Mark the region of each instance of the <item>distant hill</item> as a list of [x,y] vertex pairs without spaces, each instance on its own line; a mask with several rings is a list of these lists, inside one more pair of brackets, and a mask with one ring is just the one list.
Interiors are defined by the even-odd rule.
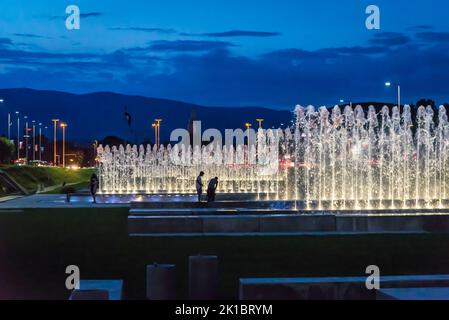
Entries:
[[[0,89],[0,98],[5,99],[5,103],[0,106],[0,134],[7,133],[6,113],[20,111],[21,115],[27,115],[29,119],[44,123],[49,126],[48,135],[53,136],[51,118],[58,118],[68,123],[67,139],[82,142],[90,142],[96,139],[102,139],[107,136],[118,136],[128,140],[141,142],[153,137],[152,121],[156,118],[162,118],[161,137],[163,141],[168,141],[171,130],[178,128],[186,128],[193,114],[197,120],[202,120],[203,129],[214,128],[221,130],[228,128],[243,128],[245,122],[251,122],[253,126],[257,126],[256,118],[265,118],[265,127],[278,126],[282,123],[288,124],[293,119],[293,114],[289,111],[282,111],[259,107],[208,107],[176,101],[104,92],[85,94],[72,94],[63,92],[26,89]],[[125,105],[132,118],[133,133],[129,131],[125,115]],[[17,129],[14,114],[12,131],[14,136]]]

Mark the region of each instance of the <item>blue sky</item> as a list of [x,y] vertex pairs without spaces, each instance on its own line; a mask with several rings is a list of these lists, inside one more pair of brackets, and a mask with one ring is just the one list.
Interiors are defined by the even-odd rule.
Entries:
[[[404,102],[412,103],[421,97],[431,98],[440,103],[449,102],[449,4],[447,0],[413,1],[299,0],[229,1],[171,0],[167,1],[79,0],[64,1],[44,0],[1,0],[0,21],[0,88],[21,87],[59,90],[78,93],[101,91],[110,91],[180,100],[207,105],[223,106],[254,105],[278,108],[290,108],[296,104],[333,105],[340,99],[359,101],[394,101],[395,91],[384,87],[385,81],[402,84]],[[65,7],[71,4],[79,5],[81,12],[81,29],[69,31],[65,27]],[[365,26],[365,8],[371,4],[379,5],[381,12],[381,30],[368,30]]]

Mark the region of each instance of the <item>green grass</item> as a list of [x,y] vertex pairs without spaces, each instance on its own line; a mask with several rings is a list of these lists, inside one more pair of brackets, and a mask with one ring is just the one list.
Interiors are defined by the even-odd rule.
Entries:
[[[274,236],[234,237],[129,237],[127,233],[127,208],[84,209],[32,209],[19,213],[0,213],[0,253],[0,269],[7,279],[3,286],[10,296],[22,298],[47,298],[62,299],[67,297],[68,293],[64,286],[66,265],[77,264],[81,271],[81,277],[87,279],[116,278],[125,279],[124,296],[133,299],[142,299],[145,295],[145,266],[154,262],[176,264],[178,278],[179,298],[187,298],[188,256],[198,254],[214,254],[219,256],[220,288],[220,298],[237,299],[238,289],[238,279],[242,277],[346,276],[351,275],[364,275],[366,266],[373,264],[379,265],[382,275],[449,273],[449,234],[433,235],[428,234],[414,235],[401,234],[393,235]],[[0,299],[3,294],[0,287]]]
[[38,191],[40,186],[43,188],[61,185],[65,182],[68,184],[74,183],[85,188],[94,169],[87,169],[73,170],[54,167],[42,167],[1,165],[0,170],[2,170],[9,174],[15,181],[31,193]]

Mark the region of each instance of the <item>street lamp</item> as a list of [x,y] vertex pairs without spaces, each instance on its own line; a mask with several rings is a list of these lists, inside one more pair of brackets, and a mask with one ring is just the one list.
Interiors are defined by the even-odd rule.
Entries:
[[159,150],[160,142],[160,124],[162,121],[162,119],[155,119],[156,123],[157,139],[157,147]]
[[247,140],[248,147],[250,144],[250,129],[252,125],[252,124],[248,122],[244,124],[246,125],[245,126],[247,130],[247,136],[248,142]]
[[[401,103],[401,87],[398,83],[397,88],[397,103],[399,104],[397,104],[399,109],[400,109]],[[385,86],[389,88],[390,86],[391,88],[392,84],[390,81],[386,81],[388,82],[385,82]]]
[[36,148],[36,133],[35,120],[32,120],[32,124],[33,140],[33,161],[37,160],[36,159],[36,152],[35,154]]
[[57,156],[57,123],[61,120],[57,119],[52,119],[52,121],[54,124],[54,156],[53,165],[56,166]]
[[[7,117],[8,119],[7,118],[8,122],[8,140],[11,140],[10,128],[11,126],[11,115],[8,111]],[[6,101],[4,99],[0,99],[0,104],[2,104]]]
[[16,111],[17,119],[17,151],[17,160],[21,159],[20,158],[20,112],[18,111]]
[[157,125],[156,123],[152,123],[152,127],[154,130],[154,142],[157,146]]
[[42,161],[42,123],[39,123],[39,161]]
[[62,158],[63,168],[65,168],[65,132],[67,126],[69,126],[65,123],[61,123],[61,127],[63,132],[63,139],[62,143],[63,143],[62,148],[63,152],[62,150]]
[[28,132],[28,116],[24,116],[25,124],[25,163],[28,164]]
[[258,118],[260,119],[256,119],[256,120],[259,124],[259,129],[262,129],[262,124],[264,120],[265,119]]

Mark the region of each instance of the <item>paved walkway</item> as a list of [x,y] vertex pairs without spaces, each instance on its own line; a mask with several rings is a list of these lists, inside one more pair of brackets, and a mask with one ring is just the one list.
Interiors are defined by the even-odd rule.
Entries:
[[[55,190],[60,189],[63,187],[61,184],[57,184],[59,185],[55,185],[47,187],[46,187],[38,191],[37,193],[46,193],[51,192]],[[79,183],[69,183],[65,185],[66,187],[71,186],[78,184]]]
[[77,200],[73,199],[70,203],[66,202],[66,195],[56,194],[35,194],[35,195],[19,197],[7,200],[2,202],[0,198],[0,210],[5,209],[16,209],[39,208],[87,208],[100,207],[98,208],[107,207],[123,207],[130,208],[129,204],[100,203],[96,204],[92,204],[92,198],[88,197],[78,197]]

